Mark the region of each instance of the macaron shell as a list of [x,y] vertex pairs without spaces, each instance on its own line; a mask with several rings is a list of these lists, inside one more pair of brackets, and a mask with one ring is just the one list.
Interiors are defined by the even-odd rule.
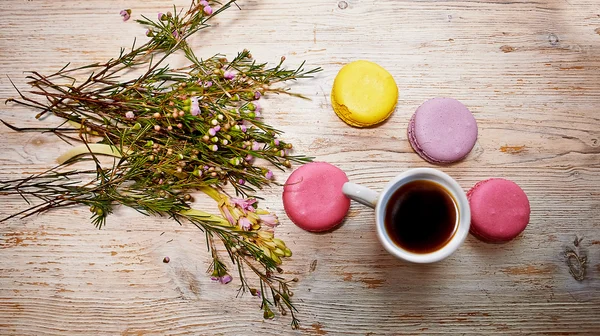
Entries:
[[476,120],[467,107],[457,100],[450,98],[433,98],[423,103],[416,111],[410,125],[412,129],[412,138],[411,143],[416,152],[429,162],[440,163],[451,163],[462,159],[467,156],[474,146],[477,139],[478,132]]
[[283,193],[283,203],[286,214],[296,225],[305,230],[315,232],[326,231],[332,229],[343,221],[350,207],[350,200],[342,192],[342,185],[348,181],[346,174],[338,168],[328,163],[322,162],[313,162],[301,166],[292,173],[286,182]]
[[530,216],[530,206],[529,201],[525,193],[518,185],[511,181],[504,179],[494,178],[477,183],[467,194],[471,210],[471,224],[470,231],[473,235],[482,240],[487,242],[498,243],[510,241],[524,231],[529,222]]
[[360,60],[345,65],[339,72],[334,81],[331,96],[331,101],[334,111],[343,121],[352,126],[359,127],[365,127],[377,124],[388,118],[394,110],[398,97],[398,89],[395,81],[391,74],[379,65],[368,61]]

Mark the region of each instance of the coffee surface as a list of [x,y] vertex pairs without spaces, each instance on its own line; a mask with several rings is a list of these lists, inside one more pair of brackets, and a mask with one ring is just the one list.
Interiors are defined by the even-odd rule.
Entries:
[[394,244],[405,250],[415,253],[423,254],[433,252],[442,248],[451,240],[455,233],[457,226],[458,212],[456,202],[450,193],[442,186],[436,182],[425,180],[417,180],[405,184],[393,193],[386,207],[385,222],[385,228]]

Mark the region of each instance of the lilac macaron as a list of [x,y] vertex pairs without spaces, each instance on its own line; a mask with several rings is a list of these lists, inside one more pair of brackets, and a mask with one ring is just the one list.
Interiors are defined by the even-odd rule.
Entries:
[[468,108],[456,99],[448,98],[434,98],[428,100],[418,107],[411,119],[408,128],[408,138],[411,145],[417,154],[427,161],[434,164],[448,164],[461,160],[469,154],[476,142],[478,133],[477,123],[473,115]]

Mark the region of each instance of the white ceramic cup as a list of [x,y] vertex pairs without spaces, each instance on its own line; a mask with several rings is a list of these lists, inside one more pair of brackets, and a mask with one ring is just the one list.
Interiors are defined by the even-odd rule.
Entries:
[[[350,198],[358,202],[375,209],[377,231],[379,239],[387,251],[398,258],[415,263],[431,263],[442,260],[456,251],[466,238],[469,232],[471,215],[468,200],[465,193],[458,183],[447,174],[432,168],[414,168],[406,171],[397,176],[387,184],[380,194],[366,187],[349,182],[343,184],[343,192]],[[458,209],[457,226],[454,235],[448,243],[436,251],[422,254],[405,250],[393,242],[385,228],[384,221],[387,204],[395,191],[405,184],[417,180],[426,180],[436,182],[445,188],[455,200]]]

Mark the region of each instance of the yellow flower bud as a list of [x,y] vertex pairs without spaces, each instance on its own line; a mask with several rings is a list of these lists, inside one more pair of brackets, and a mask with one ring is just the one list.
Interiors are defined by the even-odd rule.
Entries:
[[285,242],[278,238],[273,238],[273,241],[277,246],[278,247],[282,249],[286,248],[286,246]]
[[273,253],[278,256],[281,257],[281,256],[285,256],[285,252],[281,249],[277,248],[273,250]]
[[270,250],[271,249],[269,249],[265,246],[260,246],[262,251],[264,255],[270,258],[272,258],[272,254]]
[[272,253],[271,258],[274,262],[275,261],[276,264],[281,264],[282,262],[281,260],[277,255],[273,254]]
[[229,207],[230,212],[233,217],[236,221],[245,214],[239,209],[235,207]]
[[258,215],[264,215],[269,214],[269,210],[268,212],[267,210],[258,208],[258,209],[255,210],[255,213]]
[[246,216],[250,221],[253,225],[258,223],[259,218],[258,215],[253,212],[248,212],[246,215]]
[[266,231],[259,231],[258,234],[259,237],[264,240],[272,240],[274,236],[273,233]]

